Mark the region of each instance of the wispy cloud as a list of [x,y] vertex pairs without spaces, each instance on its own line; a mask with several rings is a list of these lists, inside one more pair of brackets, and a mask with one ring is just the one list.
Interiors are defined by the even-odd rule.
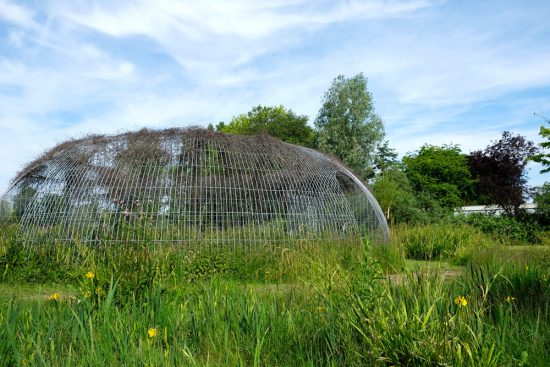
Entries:
[[155,41],[190,74],[199,78],[202,82],[224,87],[228,73],[242,74],[239,68],[249,66],[259,57],[302,46],[304,41],[331,25],[347,22],[386,18],[410,13],[431,5],[426,1],[363,1],[353,2],[283,1],[263,3],[255,1],[222,2],[216,1],[192,2],[176,2],[172,1],[156,2],[135,1],[130,3],[103,6],[67,7],[63,5],[56,7],[56,12],[66,19],[114,37],[142,36]]
[[1,0],[0,3],[0,20],[6,21],[26,28],[30,28],[35,26],[32,12],[28,9],[24,7],[9,1]]
[[332,1],[295,0],[257,1],[181,1],[69,2],[49,1],[28,3],[0,0],[0,190],[20,165],[63,139],[92,132],[113,133],[132,128],[215,123],[247,111],[254,105],[283,105],[315,119],[322,95],[336,75],[364,72],[368,79],[378,113],[384,118],[390,143],[402,154],[416,149],[424,143],[459,143],[466,150],[482,148],[508,128],[536,140],[540,121],[532,117],[532,111],[549,114],[550,72],[550,44],[546,41],[550,35],[550,5],[544,1],[534,1],[528,6],[500,2],[404,0]]

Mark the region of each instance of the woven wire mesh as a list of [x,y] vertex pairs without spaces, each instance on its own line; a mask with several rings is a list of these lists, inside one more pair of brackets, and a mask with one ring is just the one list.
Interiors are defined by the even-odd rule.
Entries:
[[23,239],[28,243],[39,243],[47,240],[102,244],[139,242],[197,244],[210,247],[272,245],[294,241],[323,239],[336,240],[360,239],[367,236],[387,240],[388,227],[378,204],[364,185],[340,163],[314,150],[282,142],[265,135],[243,136],[224,134],[201,129],[174,129],[155,131],[145,130],[114,136],[93,136],[60,144],[22,170],[0,202],[0,221],[18,223]]

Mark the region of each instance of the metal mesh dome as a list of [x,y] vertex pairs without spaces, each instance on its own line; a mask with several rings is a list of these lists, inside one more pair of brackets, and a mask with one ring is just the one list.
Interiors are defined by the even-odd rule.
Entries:
[[243,136],[224,134],[202,129],[174,129],[155,131],[145,130],[114,136],[92,136],[60,144],[24,168],[0,201],[0,221],[18,223],[23,239],[30,243],[48,240],[104,244],[146,241],[166,243],[199,244],[209,246],[252,246],[310,239],[341,239],[360,238],[371,235],[386,240],[388,235],[387,223],[376,200],[362,183],[340,163],[314,150],[286,143],[265,135]]

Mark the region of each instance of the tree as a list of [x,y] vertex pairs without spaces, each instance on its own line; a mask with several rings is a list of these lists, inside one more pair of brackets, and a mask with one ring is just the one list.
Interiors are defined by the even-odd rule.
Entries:
[[[455,145],[444,145],[440,147],[431,145],[423,145],[419,151],[405,156],[403,162],[407,176],[414,190],[419,193],[419,197],[434,198],[441,207],[451,209],[462,206],[468,197],[472,187],[472,179],[467,162],[467,157],[461,153],[460,148]],[[428,210],[433,208],[426,207]]]
[[384,173],[397,166],[399,166],[398,155],[395,149],[389,147],[389,143],[387,140],[377,146],[377,153],[374,160],[374,167],[378,175],[383,175]]
[[[545,173],[550,172],[550,153],[541,152],[533,156],[531,160],[542,164],[546,168],[543,168],[539,173]],[[550,127],[548,128],[541,126],[540,129],[539,134],[541,137],[546,139],[546,141],[540,143],[541,150],[550,149]],[[550,120],[546,119],[545,120],[546,123],[550,124]]]
[[508,131],[504,131],[500,140],[494,142],[483,150],[473,151],[468,158],[471,174],[477,180],[476,189],[479,198],[485,201],[484,204],[498,204],[508,215],[520,216],[520,206],[524,201],[527,191],[526,166],[528,158],[532,157],[538,150],[531,141],[520,135],[514,135]]
[[389,223],[412,223],[422,221],[424,214],[420,209],[419,204],[414,191],[406,175],[398,165],[393,165],[386,170],[383,174],[377,177],[372,186],[372,191],[381,207]]
[[314,129],[307,125],[308,117],[304,115],[296,115],[291,109],[287,110],[283,106],[271,107],[262,106],[258,105],[246,114],[242,114],[235,117],[227,124],[221,122],[215,127],[219,131],[229,133],[245,135],[257,134],[263,132],[290,143],[311,147],[315,139],[315,134]]
[[550,182],[545,182],[541,187],[537,187],[534,191],[533,200],[537,207],[536,212],[538,219],[541,224],[546,226],[550,225]]
[[319,149],[335,155],[354,171],[365,179],[373,177],[374,171],[373,166],[376,158],[377,146],[381,143],[384,136],[384,130],[383,123],[380,117],[374,113],[374,108],[371,94],[367,89],[367,79],[361,73],[351,78],[347,79],[342,75],[337,76],[333,81],[330,87],[323,97],[322,106],[315,121],[315,125],[318,131]]

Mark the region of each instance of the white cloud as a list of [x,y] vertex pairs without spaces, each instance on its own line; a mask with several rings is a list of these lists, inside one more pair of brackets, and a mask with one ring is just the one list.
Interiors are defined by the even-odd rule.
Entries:
[[337,74],[352,75],[362,71],[368,78],[378,111],[386,122],[390,143],[401,153],[418,149],[423,144],[459,143],[466,150],[484,147],[506,127],[535,139],[538,121],[524,122],[534,111],[549,114],[550,105],[544,91],[550,89],[550,46],[541,35],[550,31],[547,21],[548,6],[537,6],[545,11],[494,3],[426,1],[317,1],[313,0],[239,1],[192,1],[58,2],[40,2],[35,9],[0,0],[0,28],[5,29],[7,47],[0,45],[0,153],[0,190],[19,166],[63,139],[92,132],[113,133],[131,128],[217,122],[247,111],[254,105],[283,105],[314,120],[323,93]]
[[329,25],[343,22],[390,17],[406,14],[432,5],[427,1],[352,1],[340,2],[294,1],[280,1],[264,3],[246,0],[229,2],[209,1],[194,2],[186,1],[161,1],[155,2],[139,1],[116,3],[87,5],[83,7],[68,6],[64,3],[56,3],[54,10],[62,17],[115,37],[142,36],[155,41],[160,45],[185,69],[191,74],[200,75],[202,82],[210,82],[215,85],[218,79],[228,79],[223,74],[229,70],[233,71],[250,63],[261,56],[299,45],[304,38]]
[[32,12],[22,6],[18,5],[6,0],[0,0],[0,20],[2,20],[22,26],[27,28],[35,25]]
[[125,78],[131,75],[134,70],[134,66],[129,62],[122,60],[117,60],[102,50],[90,44],[86,44],[78,47],[75,51],[75,58],[79,59],[80,63],[85,65],[80,65],[82,77],[83,76],[96,79],[114,79]]
[[231,35],[246,39],[262,39],[279,31],[311,24],[328,24],[357,19],[374,19],[409,13],[432,5],[433,1],[383,1],[379,0],[363,1],[272,1],[263,3],[251,0],[225,2],[215,1],[178,1],[167,0],[153,2],[145,1],[134,1],[122,3],[112,3],[81,7],[68,7],[64,4],[55,8],[62,15],[85,25],[114,36],[145,35],[162,42],[167,33],[174,32],[183,38],[202,39],[210,35],[226,36]]

